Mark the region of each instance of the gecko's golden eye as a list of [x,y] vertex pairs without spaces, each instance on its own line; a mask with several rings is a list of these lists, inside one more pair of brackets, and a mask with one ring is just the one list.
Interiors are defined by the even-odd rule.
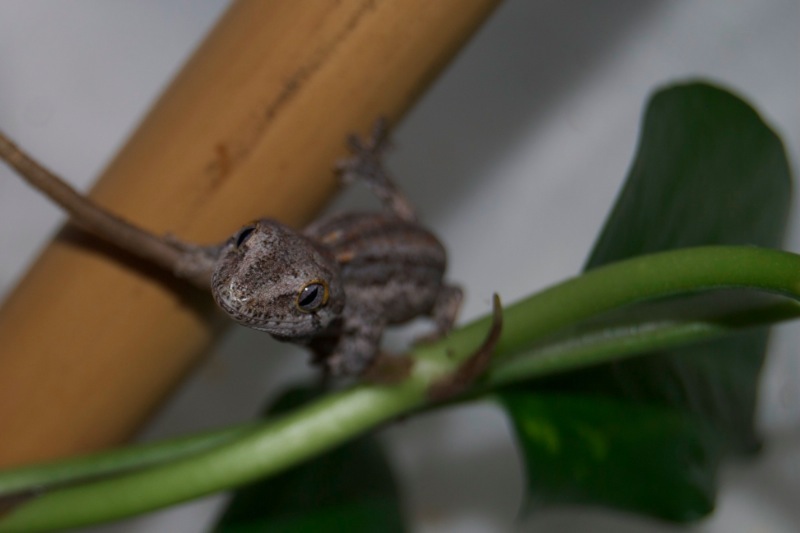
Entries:
[[313,280],[307,284],[299,291],[296,302],[297,308],[304,312],[312,312],[318,309],[327,303],[329,295],[328,285],[322,280]]
[[238,250],[250,237],[256,230],[255,226],[249,225],[251,226],[246,226],[240,230],[235,239],[235,246]]

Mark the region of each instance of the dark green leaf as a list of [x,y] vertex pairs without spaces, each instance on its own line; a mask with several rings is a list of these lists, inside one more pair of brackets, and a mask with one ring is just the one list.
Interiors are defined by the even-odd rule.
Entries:
[[[643,254],[685,247],[715,244],[748,244],[777,248],[782,239],[790,201],[790,174],[781,142],[746,103],[729,93],[706,84],[696,83],[663,89],[653,97],[646,112],[638,152],[623,189],[588,262],[587,269]],[[526,389],[508,393],[503,397],[517,428],[523,427],[525,406],[545,390],[594,396],[599,403],[617,399],[617,404],[602,404],[608,412],[596,414],[598,419],[613,418],[610,412],[617,408],[619,420],[634,419],[630,409],[654,409],[651,423],[674,429],[676,442],[705,443],[704,450],[715,454],[707,437],[713,429],[728,449],[743,451],[756,449],[759,443],[753,427],[757,380],[766,348],[767,334],[764,330],[743,332],[734,336],[586,370],[527,385]],[[714,479],[718,456],[689,466],[665,443],[654,443],[646,455],[672,476],[657,482],[645,468],[631,468],[621,462],[608,465],[605,475],[616,480],[601,497],[594,481],[569,474],[572,463],[580,459],[580,451],[572,458],[572,448],[553,459],[551,476],[535,477],[531,466],[530,490],[536,501],[602,503],[676,520],[694,519],[708,512],[713,498],[713,483],[697,484],[696,479]],[[598,432],[611,449],[627,446],[623,433],[601,423]],[[541,460],[534,443],[524,431],[517,432],[529,466]],[[634,307],[614,317],[615,328],[627,323],[642,323],[642,308]],[[696,301],[713,316],[721,302],[708,298]],[[675,317],[679,320],[689,313],[705,313],[703,309],[677,305]],[[657,501],[657,494],[668,494],[672,502]],[[696,497],[699,489],[706,491],[703,498]],[[641,461],[641,456],[631,455],[631,461]],[[653,483],[664,483],[661,493]],[[596,323],[590,330],[597,335]],[[580,326],[573,333],[580,336]]]
[[655,94],[648,105],[637,154],[623,189],[587,263],[587,269],[638,255],[679,248],[712,244],[749,244],[767,247],[780,247],[790,206],[791,182],[787,160],[781,141],[750,106],[729,92],[703,83],[694,83],[664,89]]
[[[642,140],[631,174],[588,262],[587,269],[645,253],[708,244],[747,244],[777,248],[782,241],[790,204],[790,174],[782,143],[751,107],[733,95],[710,85],[694,84],[665,90],[653,98],[646,118]],[[767,331],[752,331],[732,337],[585,372],[584,381],[599,384],[610,394],[666,404],[699,414],[723,432],[733,448],[744,451],[757,449],[758,440],[753,427],[757,380],[767,344]]]
[[[523,392],[512,392],[504,395],[503,400],[511,415],[524,452],[528,476],[531,480],[529,498],[531,505],[576,503],[611,506],[643,512],[673,521],[688,521],[701,517],[712,509],[715,489],[713,475],[719,455],[719,442],[703,423],[668,409],[588,396],[570,395],[533,395]],[[630,483],[630,479],[645,479],[647,483]]]
[[[373,436],[366,436],[342,446],[322,456],[280,474],[237,491],[214,531],[223,533],[262,532],[371,532],[376,531],[399,532],[404,530],[399,496],[390,467],[378,442]],[[268,412],[272,415],[289,411],[320,394],[320,389],[292,389],[282,396]]]

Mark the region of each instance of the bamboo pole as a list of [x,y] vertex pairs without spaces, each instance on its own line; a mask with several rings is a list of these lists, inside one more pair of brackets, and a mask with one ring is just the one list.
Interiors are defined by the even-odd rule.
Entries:
[[[345,134],[355,129],[365,130],[379,114],[396,121],[492,10],[500,0],[350,0],[346,2],[239,0],[231,6],[101,177],[90,196],[125,218],[158,233],[171,232],[193,242],[210,243],[223,239],[244,222],[268,215],[294,225],[306,224],[336,188],[330,166],[342,154]],[[49,245],[0,310],[0,467],[95,450],[121,441],[130,436],[197,360],[221,328],[209,297],[67,226]]]

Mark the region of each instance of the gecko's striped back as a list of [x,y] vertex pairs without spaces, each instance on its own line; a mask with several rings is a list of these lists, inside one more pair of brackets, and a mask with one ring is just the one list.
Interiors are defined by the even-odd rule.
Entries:
[[326,247],[339,263],[345,288],[347,306],[356,305],[369,307],[382,314],[388,323],[398,323],[429,312],[439,291],[446,266],[446,254],[444,248],[435,236],[420,225],[384,213],[347,213],[323,220],[308,229],[305,234]]

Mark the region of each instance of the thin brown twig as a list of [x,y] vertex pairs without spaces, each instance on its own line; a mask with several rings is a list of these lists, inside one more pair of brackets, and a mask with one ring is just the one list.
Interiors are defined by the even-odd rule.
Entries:
[[432,384],[428,391],[428,397],[433,402],[444,402],[461,394],[468,390],[471,385],[485,373],[489,366],[496,346],[501,334],[503,322],[501,301],[498,294],[493,294],[493,308],[492,321],[489,332],[480,347],[456,369],[454,373]]

